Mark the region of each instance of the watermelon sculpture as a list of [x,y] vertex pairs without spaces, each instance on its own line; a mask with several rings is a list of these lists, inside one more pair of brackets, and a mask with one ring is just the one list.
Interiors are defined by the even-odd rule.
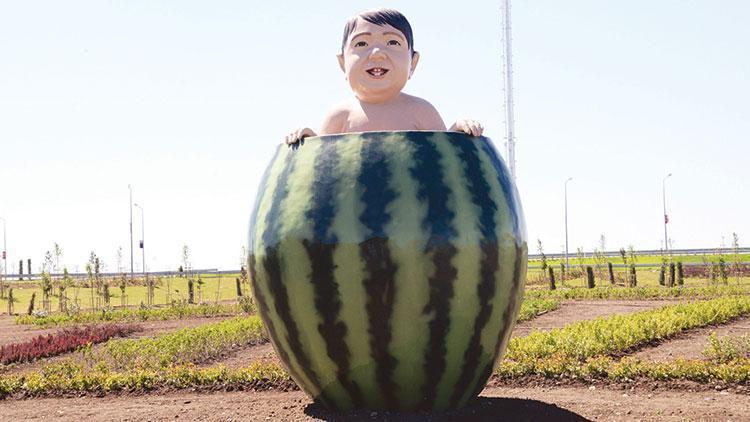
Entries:
[[507,344],[523,295],[527,256],[525,225],[516,189],[506,167],[488,140],[458,133],[409,131],[347,134],[307,138],[300,148],[279,147],[261,182],[251,221],[248,261],[256,303],[276,351],[297,384],[312,397],[333,410],[360,408],[400,410],[459,408],[479,394]]

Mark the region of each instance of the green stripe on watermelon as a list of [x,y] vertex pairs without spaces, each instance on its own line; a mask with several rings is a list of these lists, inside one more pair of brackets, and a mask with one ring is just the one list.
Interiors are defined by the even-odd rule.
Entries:
[[427,213],[421,224],[422,229],[427,231],[429,237],[423,252],[430,257],[434,268],[428,279],[428,283],[430,290],[428,303],[423,309],[423,313],[431,318],[429,322],[429,339],[424,354],[423,369],[425,373],[425,380],[421,388],[423,397],[419,407],[427,409],[434,407],[437,386],[445,369],[447,348],[445,340],[449,324],[450,302],[454,292],[454,283],[458,270],[453,266],[452,261],[458,251],[453,243],[456,239],[456,232],[452,224],[455,214],[447,205],[451,194],[449,187],[445,184],[443,164],[437,144],[442,137],[423,132],[410,134],[416,148],[413,157],[414,165],[411,170],[412,176],[418,184],[417,199],[428,204]]
[[354,407],[361,407],[364,403],[361,390],[356,382],[352,382],[350,375],[351,368],[350,353],[345,337],[349,329],[345,322],[341,320],[342,297],[339,288],[339,284],[334,276],[335,269],[334,254],[340,243],[332,227],[335,215],[341,206],[338,200],[338,187],[347,183],[340,171],[341,159],[337,142],[323,142],[315,160],[312,191],[311,207],[305,214],[314,231],[313,239],[303,239],[303,243],[310,259],[311,267],[311,283],[314,288],[316,312],[323,321],[318,326],[318,331],[325,343],[326,355],[336,364],[336,379],[348,396],[339,398],[333,394],[329,395],[340,408],[350,404]]
[[388,222],[393,218],[387,210],[390,203],[398,197],[389,184],[391,174],[387,151],[384,147],[382,140],[369,133],[360,134],[364,143],[361,153],[362,164],[360,173],[356,179],[362,190],[360,198],[365,206],[358,219],[366,228],[366,238],[360,245],[360,255],[365,263],[365,277],[362,281],[367,295],[365,309],[368,316],[368,341],[372,358],[376,365],[375,375],[387,408],[400,407],[392,374],[398,361],[391,353],[389,348],[392,337],[392,317],[395,293],[397,289],[395,275],[397,267],[392,258],[385,228]]
[[397,285],[392,317],[394,321],[408,321],[408,323],[393,324],[390,352],[398,360],[392,376],[396,384],[396,394],[402,407],[408,409],[416,409],[421,399],[421,392],[416,387],[424,382],[423,361],[423,354],[418,352],[426,349],[429,317],[422,312],[429,296],[428,277],[432,270],[430,259],[421,252],[427,241],[427,234],[420,228],[427,211],[427,204],[416,201],[418,185],[411,175],[410,170],[414,165],[413,161],[414,145],[392,136],[383,140],[383,146],[388,152],[388,163],[392,175],[388,183],[397,196],[386,208],[392,217],[385,227],[388,236],[391,256],[397,267],[395,277]]
[[282,241],[279,246],[279,253],[284,261],[283,278],[288,296],[291,320],[296,326],[296,338],[290,337],[290,347],[296,351],[300,365],[304,366],[305,374],[312,384],[316,384],[322,389],[319,398],[335,403],[347,400],[349,396],[336,378],[336,365],[327,355],[325,342],[318,329],[323,320],[317,309],[315,302],[315,288],[311,278],[312,264],[302,239],[313,239],[313,223],[306,215],[310,212],[314,181],[313,172],[318,154],[322,153],[322,142],[313,142],[304,144],[305,154],[299,154],[295,150],[295,168],[290,177],[287,186],[288,192],[280,216]]
[[469,189],[469,181],[457,151],[450,141],[448,135],[442,135],[436,144],[441,154],[441,161],[444,166],[444,180],[452,192],[447,205],[456,213],[452,224],[457,233],[458,252],[452,262],[458,271],[454,287],[454,294],[450,303],[449,326],[445,341],[447,346],[446,365],[443,375],[438,386],[436,398],[436,408],[441,409],[447,408],[465,362],[465,355],[472,333],[467,327],[471,327],[480,309],[477,291],[480,280],[479,266],[481,259],[479,244],[482,237],[477,224],[481,210],[478,205],[474,204]]
[[[261,192],[259,211],[253,230],[255,248],[254,255],[251,261],[251,275],[254,274],[253,283],[261,310],[272,337],[275,348],[282,358],[291,376],[311,395],[316,396],[320,394],[320,387],[305,374],[306,370],[298,360],[295,352],[289,342],[290,335],[285,322],[277,311],[276,300],[270,286],[272,286],[271,275],[268,271],[269,250],[276,256],[277,240],[280,210],[283,205],[281,199],[286,196],[287,183],[292,169],[292,158],[288,149],[284,148],[277,155],[277,161],[273,163],[270,179],[266,192]],[[270,238],[274,245],[267,245]]]
[[[365,239],[365,228],[359,221],[359,215],[364,211],[364,205],[360,199],[361,190],[356,184],[357,175],[360,171],[362,142],[358,135],[345,135],[338,142],[338,149],[340,156],[338,175],[340,182],[337,189],[337,199],[338,209],[331,228],[339,241],[334,257],[336,267],[335,278],[342,296],[346,298],[342,304],[340,318],[347,325],[346,342],[350,355],[351,379],[360,389],[368,404],[373,407],[384,407],[384,402],[375,375],[375,365],[372,360],[368,339],[369,320],[365,311],[366,303],[366,292],[362,282],[365,277],[365,263],[361,260],[359,243]],[[342,408],[347,409],[349,405],[343,404]]]
[[[496,224],[496,234],[499,244],[499,269],[495,277],[501,280],[514,280],[514,275],[517,271],[516,264],[519,257],[523,254],[516,244],[515,229],[519,224],[518,218],[522,219],[522,214],[517,213],[509,208],[510,198],[506,197],[506,193],[498,180],[492,158],[488,155],[486,145],[478,144],[478,149],[483,174],[493,175],[485,178],[489,185],[492,198],[496,198],[498,207],[494,220]],[[498,338],[497,333],[504,327],[509,327],[505,332],[506,337],[509,337],[513,325],[517,316],[520,302],[507,309],[515,297],[514,291],[523,286],[516,286],[510,283],[499,283],[492,301],[492,314],[482,333],[481,344],[484,355],[479,362],[488,362],[478,367],[469,388],[458,402],[458,406],[462,406],[475,395],[474,391],[482,387],[489,376],[487,366],[489,362],[493,362],[498,347],[503,350],[508,338]]]

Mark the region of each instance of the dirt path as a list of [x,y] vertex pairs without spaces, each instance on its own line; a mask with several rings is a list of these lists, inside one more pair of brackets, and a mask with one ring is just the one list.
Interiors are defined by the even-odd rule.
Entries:
[[569,386],[550,388],[504,388],[492,387],[485,389],[479,399],[463,411],[448,413],[426,413],[404,414],[365,411],[352,414],[332,414],[313,402],[302,392],[217,392],[213,393],[177,392],[136,396],[120,396],[40,399],[0,401],[0,412],[6,420],[200,420],[213,421],[252,420],[281,420],[290,421],[313,420],[411,420],[415,421],[466,420],[495,420],[524,421],[533,420],[556,421],[598,420],[609,421],[649,420],[658,421],[699,420],[741,420],[750,413],[750,396],[726,392],[706,391],[701,392],[673,391],[628,390]]
[[696,359],[704,359],[702,353],[710,343],[708,339],[711,332],[715,332],[718,337],[729,336],[737,337],[750,333],[750,316],[746,316],[728,324],[691,330],[672,339],[653,347],[647,348],[631,355],[644,360],[663,361],[671,361],[677,358]]
[[671,301],[659,301],[653,300],[637,301],[594,300],[596,301],[563,301],[558,309],[517,325],[513,332],[513,337],[527,336],[533,329],[544,330],[549,330],[562,327],[571,323],[619,314],[627,314],[655,308],[675,303]]

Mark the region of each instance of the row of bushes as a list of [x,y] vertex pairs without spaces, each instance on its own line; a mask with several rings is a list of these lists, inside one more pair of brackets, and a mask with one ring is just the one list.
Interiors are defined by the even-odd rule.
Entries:
[[530,320],[542,314],[558,309],[560,305],[560,300],[549,298],[525,298],[522,303],[517,321],[521,322]]
[[182,364],[203,362],[221,356],[233,348],[262,341],[268,338],[259,316],[240,317],[192,328],[186,328],[152,338],[114,340],[107,343],[100,349],[84,356],[88,367],[104,365],[111,370],[153,370]]
[[552,290],[540,289],[527,289],[524,295],[528,298],[551,298],[567,300],[586,300],[607,299],[626,300],[673,299],[706,299],[726,296],[745,295],[750,293],[750,285],[715,285],[702,287],[677,287],[671,288],[655,287],[642,287],[631,289],[620,288],[608,286],[589,289],[585,288],[569,288]]
[[677,359],[671,362],[650,362],[628,357],[619,360],[610,356],[597,356],[582,361],[572,361],[559,357],[540,360],[532,372],[522,363],[510,361],[503,362],[494,375],[501,379],[517,378],[533,374],[551,378],[567,377],[583,379],[606,379],[618,381],[627,381],[639,378],[664,381],[677,380],[685,380],[703,383],[720,382],[736,384],[746,384],[750,382],[750,360],[744,359],[718,364],[713,361]]
[[727,322],[731,319],[750,312],[750,296],[733,296],[704,301],[671,305],[626,315],[618,315],[573,323],[562,328],[549,331],[534,331],[525,337],[511,339],[505,359],[528,367],[527,372],[533,375],[536,365],[548,358],[559,358],[572,361],[583,361],[589,358],[601,355],[623,354],[637,347],[669,337],[688,329]]
[[107,309],[99,311],[72,313],[68,314],[48,314],[25,315],[16,317],[16,324],[33,325],[44,327],[112,321],[122,322],[129,321],[145,321],[178,319],[190,317],[209,317],[233,315],[239,314],[243,310],[240,305],[207,304],[195,305],[189,305],[182,302],[168,307],[160,308],[145,308]]
[[[66,395],[74,393],[142,392],[166,388],[173,389],[200,388],[213,389],[267,389],[272,388],[289,390],[297,388],[285,370],[276,364],[256,362],[245,368],[231,369],[221,366],[206,368],[197,368],[191,365],[178,366],[159,370],[139,370],[117,373],[102,371],[83,372],[55,371],[0,377],[0,399],[12,395],[27,397],[45,395]],[[678,359],[672,362],[647,362],[632,358],[617,360],[608,356],[599,356],[574,364],[561,359],[547,359],[539,367],[539,372],[549,377],[572,376],[583,379],[605,379],[625,381],[641,378],[656,380],[687,380],[703,383],[719,382],[737,384],[747,384],[750,380],[750,360],[742,359],[720,364],[709,361]],[[528,375],[523,367],[503,364],[493,376],[501,379]]]
[[122,372],[111,372],[104,370],[96,370],[85,372],[74,366],[65,367],[61,365],[53,370],[23,375],[0,376],[0,399],[12,395],[27,397],[43,395],[64,395],[78,393],[140,392],[163,388],[177,389],[196,388],[266,389],[270,388],[293,389],[297,387],[283,368],[274,364],[254,363],[245,368],[231,369],[221,366],[206,368],[197,368],[192,365],[185,365],[156,370],[137,370]]
[[0,364],[5,365],[13,363],[30,361],[41,358],[49,357],[72,351],[82,346],[101,343],[117,336],[126,336],[142,329],[138,325],[104,324],[80,328],[76,327],[63,330],[55,333],[38,336],[26,342],[12,344],[0,346]]

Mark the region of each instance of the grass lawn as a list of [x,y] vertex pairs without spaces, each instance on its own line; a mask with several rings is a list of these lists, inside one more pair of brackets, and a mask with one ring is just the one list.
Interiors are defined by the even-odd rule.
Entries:
[[[199,290],[197,282],[194,286],[194,299],[196,303],[201,301],[211,303],[218,301],[237,300],[235,279],[240,275],[219,275],[205,274],[201,276],[203,284]],[[188,282],[186,278],[172,277],[158,277],[154,289],[154,305],[164,305],[173,301],[188,300]],[[14,302],[14,313],[21,314],[26,312],[30,302],[32,294],[36,291],[35,309],[42,309],[42,290],[38,281],[17,281],[9,281],[10,286],[13,290]],[[92,309],[92,288],[83,287],[70,287],[66,289],[69,306],[76,298],[81,309]],[[125,304],[129,306],[136,306],[142,303],[146,304],[148,287],[139,285],[128,285],[125,290]],[[110,304],[115,307],[122,305],[121,292],[118,286],[119,280],[109,280]],[[54,288],[51,300],[51,311],[59,310],[58,288]],[[7,313],[7,297],[0,299],[0,313]],[[243,288],[244,294],[247,288],[247,284]],[[95,293],[93,297],[96,301]]]
[[[638,268],[636,273],[637,275],[637,285],[640,287],[654,287],[659,286],[659,275],[660,271],[658,267],[652,268]],[[540,269],[529,269],[527,273],[527,287],[535,286],[547,288],[548,284]],[[566,280],[561,283],[559,268],[555,268],[556,285],[559,287],[588,287],[585,276]],[[709,279],[705,278],[700,278],[686,277],[684,280],[684,286],[689,287],[704,287],[713,285]],[[595,283],[598,287],[611,285],[606,267],[600,274],[594,271]],[[750,277],[745,276],[738,279],[730,273],[727,282],[728,285],[750,285]],[[615,278],[622,285],[627,278],[626,268],[614,268]],[[724,285],[720,278],[717,283],[719,285]],[[669,279],[669,270],[667,270],[666,278]]]
[[[671,260],[675,262],[692,263],[704,263],[704,259],[713,263],[718,263],[720,255],[674,255]],[[658,255],[637,255],[635,263],[639,265],[650,264],[656,266],[660,266],[662,262],[662,257]],[[596,261],[594,257],[578,258],[574,252],[569,253],[568,263],[571,267],[583,264],[592,266],[596,265]],[[739,254],[736,256],[732,253],[726,253],[723,255],[726,263],[730,267],[737,259],[741,262],[750,262],[750,254]],[[548,265],[553,266],[555,270],[559,270],[560,264],[565,262],[564,258],[562,259],[553,259],[547,258]],[[615,257],[606,257],[604,263],[611,262],[615,265],[624,265],[621,256]],[[541,265],[540,259],[529,259],[528,266],[537,266]],[[669,256],[666,256],[668,262],[670,261]]]

